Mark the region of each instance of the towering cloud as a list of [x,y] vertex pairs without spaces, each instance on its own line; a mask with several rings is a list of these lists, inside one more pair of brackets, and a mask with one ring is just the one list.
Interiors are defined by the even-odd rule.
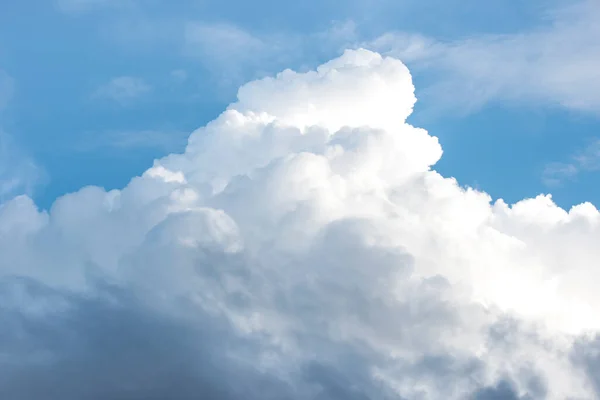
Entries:
[[107,191],[91,186],[58,199],[49,212],[40,212],[28,197],[18,197],[0,207],[0,397],[10,399],[422,399],[594,399],[600,395],[600,344],[595,338],[600,326],[600,296],[595,288],[600,274],[600,214],[592,204],[583,204],[566,211],[556,206],[548,195],[510,205],[444,177],[431,169],[443,154],[436,137],[406,123],[416,99],[409,71],[400,61],[357,49],[304,74],[286,70],[275,77],[249,83],[239,89],[238,100],[215,120],[192,134],[184,154],[173,154],[159,160],[122,190]]

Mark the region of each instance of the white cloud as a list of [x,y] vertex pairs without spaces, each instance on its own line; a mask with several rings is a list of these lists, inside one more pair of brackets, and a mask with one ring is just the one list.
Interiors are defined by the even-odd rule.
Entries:
[[99,87],[94,93],[94,97],[101,98],[106,98],[122,104],[126,104],[150,92],[152,88],[142,78],[127,76],[115,77],[109,82]]
[[527,101],[564,107],[585,112],[598,113],[600,109],[600,50],[597,39],[600,35],[600,28],[596,22],[600,16],[598,2],[591,0],[582,0],[548,13],[545,25],[532,30],[512,34],[476,36],[449,42],[414,34],[399,32],[388,33],[369,43],[369,47],[399,57],[415,69],[429,73],[435,83],[422,92],[429,102],[437,102],[440,107],[458,108],[469,111],[492,101]]
[[90,186],[58,199],[49,212],[39,212],[28,197],[20,197],[0,206],[0,397],[37,399],[49,392],[65,400],[82,398],[363,399],[460,399],[597,398],[600,343],[584,333],[600,330],[597,260],[600,256],[600,212],[589,203],[566,211],[556,206],[548,195],[507,205],[430,170],[443,153],[436,138],[405,122],[415,102],[409,70],[399,61],[363,50],[352,51],[305,74],[289,71],[242,86],[235,103],[216,119],[191,135],[184,154],[170,154],[118,192]]
[[555,186],[559,185],[566,180],[572,179],[582,172],[587,172],[600,170],[600,138],[590,141],[584,149],[571,156],[571,160],[564,162],[556,162],[548,164],[543,171],[543,180],[546,185],[551,186]]

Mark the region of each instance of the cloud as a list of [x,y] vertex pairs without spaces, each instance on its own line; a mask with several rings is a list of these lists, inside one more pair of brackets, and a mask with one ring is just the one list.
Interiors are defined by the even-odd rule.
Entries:
[[188,76],[188,74],[185,70],[181,69],[176,69],[171,71],[170,75],[172,79],[178,82],[183,82],[187,80]]
[[31,195],[36,187],[45,181],[46,176],[42,168],[36,164],[32,158],[26,155],[8,134],[4,132],[0,129],[0,204],[8,200],[17,195],[24,194]]
[[217,58],[216,62],[229,62],[234,63],[240,59],[244,59],[251,56],[256,51],[264,51],[265,42],[246,31],[233,25],[221,24],[195,23],[191,23],[186,26],[185,35],[186,44],[195,50],[199,50],[203,55]]
[[108,148],[115,150],[129,151],[138,148],[153,148],[162,150],[166,152],[172,152],[185,147],[187,137],[187,133],[172,131],[143,130],[137,131],[119,131],[97,132],[85,135],[80,142],[75,145],[75,148],[80,151],[95,151],[101,148]]
[[14,93],[15,87],[15,83],[13,78],[0,68],[0,111],[2,111],[8,104]]
[[3,130],[1,123],[9,103],[15,92],[15,80],[0,68],[0,204],[16,195],[23,194],[31,195],[35,187],[44,182],[46,177],[44,172],[40,166],[35,163],[33,159],[26,154],[15,141],[13,137]]
[[548,164],[543,171],[543,182],[549,186],[555,186],[559,185],[565,181],[575,178],[580,172],[587,172],[600,170],[600,139],[594,139],[581,151],[571,156],[571,160],[567,162],[556,162]]
[[124,105],[150,92],[152,88],[142,78],[127,76],[115,77],[109,82],[99,87],[94,93],[94,98],[103,98],[111,100]]
[[600,328],[597,266],[600,212],[588,202],[563,211],[546,195],[509,205],[443,176],[432,169],[443,153],[436,137],[405,122],[416,100],[410,72],[401,61],[358,49],[302,74],[290,70],[241,86],[237,99],[218,118],[191,134],[185,152],[164,157],[120,191],[88,186],[58,199],[49,211],[39,211],[29,197],[21,196],[0,206],[0,398],[36,399],[42,396],[69,399],[133,398],[312,399],[535,399],[598,398],[597,332]]
[[265,59],[278,52],[276,41],[268,42],[234,25],[193,22],[186,25],[184,36],[184,54],[201,61],[208,70],[218,78],[220,84],[229,85],[236,85],[244,80],[244,75],[247,71],[256,69],[258,65],[265,64]]
[[[481,34],[449,39],[411,31],[397,31],[397,25],[414,26],[413,10],[430,14],[421,23],[431,31],[431,4],[424,6],[419,2],[381,2],[376,10],[359,1],[345,6],[342,14],[345,22],[336,22],[322,32],[308,31],[301,33],[292,29],[267,32],[238,24],[214,21],[208,12],[205,19],[194,18],[184,4],[174,8],[168,13],[158,12],[155,7],[134,2],[133,13],[124,13],[100,24],[101,34],[133,51],[152,51],[161,48],[168,52],[181,48],[182,54],[197,60],[213,74],[213,79],[222,85],[235,88],[242,82],[271,74],[290,65],[300,69],[337,54],[345,47],[365,47],[402,59],[414,71],[426,77],[427,86],[421,86],[420,97],[429,104],[435,104],[444,112],[472,112],[491,102],[520,102],[564,107],[595,114],[600,107],[598,67],[600,55],[595,39],[600,33],[595,22],[600,16],[600,9],[594,0],[579,0],[574,3],[559,1],[547,2],[545,12],[534,27],[507,34]],[[519,13],[534,17],[538,5],[518,7],[518,12],[501,2],[482,9],[476,1],[468,7],[489,18],[496,11],[517,18]],[[75,0],[86,5],[86,9],[109,4],[123,4],[112,0]],[[399,18],[394,26],[388,16],[394,14]],[[329,15],[332,9],[325,3],[324,15]],[[444,26],[455,26],[454,22],[445,21]],[[481,30],[482,22],[474,24]]]
[[406,32],[389,32],[366,44],[370,47],[402,59],[414,69],[427,74],[435,83],[422,91],[424,97],[444,108],[456,108],[468,112],[494,101],[512,101],[531,102],[563,107],[584,112],[597,113],[600,108],[600,50],[596,39],[600,34],[600,29],[595,22],[600,16],[600,8],[595,0],[582,0],[547,13],[544,25],[534,29],[512,34],[475,36],[453,41],[448,41]]
[[236,25],[198,21],[191,21],[186,24],[184,36],[183,53],[190,58],[200,61],[219,81],[222,86],[238,85],[248,79],[254,79],[268,75],[290,64],[305,63],[323,56],[338,52],[344,45],[355,38],[355,25],[351,22],[333,22],[326,30],[308,34],[280,33],[255,33]]

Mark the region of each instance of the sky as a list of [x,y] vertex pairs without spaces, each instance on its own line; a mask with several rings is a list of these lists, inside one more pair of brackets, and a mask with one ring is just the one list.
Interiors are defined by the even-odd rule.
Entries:
[[288,6],[269,1],[233,2],[102,0],[29,1],[4,3],[0,15],[0,96],[3,162],[0,171],[4,184],[2,199],[26,192],[42,207],[48,209],[57,197],[86,185],[97,185],[110,189],[123,187],[131,177],[142,173],[154,158],[183,149],[189,132],[213,119],[235,96],[240,83],[285,69],[305,70],[338,55],[346,48],[366,47],[401,58],[412,70],[420,100],[410,121],[435,132],[449,152],[436,167],[467,185],[482,187],[494,197],[513,201],[549,192],[564,207],[600,198],[594,183],[597,162],[577,162],[580,154],[591,154],[597,139],[598,82],[597,61],[600,55],[595,38],[599,31],[594,22],[599,11],[594,2],[543,2],[413,1],[397,2],[381,0],[374,4],[356,0],[345,2],[305,2]]
[[600,298],[595,287],[600,236],[600,80],[600,4],[596,1],[356,0],[282,3],[273,1],[31,0],[0,3],[0,397],[14,399],[359,399],[600,399]]

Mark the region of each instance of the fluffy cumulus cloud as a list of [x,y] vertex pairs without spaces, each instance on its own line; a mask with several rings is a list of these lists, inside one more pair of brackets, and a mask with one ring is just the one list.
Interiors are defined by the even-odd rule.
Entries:
[[216,119],[192,134],[184,154],[172,154],[160,160],[121,190],[108,191],[92,186],[59,198],[48,212],[38,210],[29,197],[18,197],[0,206],[0,397],[10,399],[343,399],[596,399],[600,393],[599,295],[597,290],[600,229],[600,213],[591,203],[564,211],[546,195],[509,205],[440,175],[432,168],[443,154],[436,137],[405,122],[416,100],[410,73],[400,61],[357,49],[304,74],[289,71],[242,86],[236,101]]

